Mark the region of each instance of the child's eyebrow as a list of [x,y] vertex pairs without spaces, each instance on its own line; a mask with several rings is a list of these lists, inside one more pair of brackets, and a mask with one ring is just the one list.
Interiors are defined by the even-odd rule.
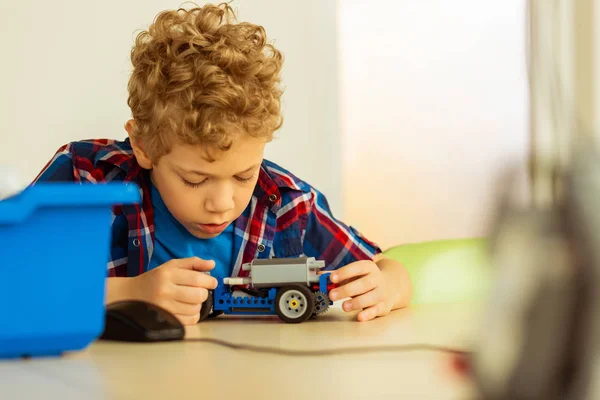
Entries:
[[[204,176],[211,176],[211,174],[205,172],[200,170],[194,169],[186,169],[175,166],[181,172],[188,174],[192,174]],[[260,164],[254,164],[245,170],[237,173],[234,175],[243,174],[249,172],[254,169],[258,167]]]

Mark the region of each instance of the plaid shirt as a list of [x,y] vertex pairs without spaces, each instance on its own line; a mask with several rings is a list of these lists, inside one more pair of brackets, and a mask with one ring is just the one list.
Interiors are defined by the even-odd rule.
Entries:
[[[241,270],[241,265],[256,258],[311,256],[325,261],[326,269],[332,270],[358,260],[371,259],[381,251],[379,247],[362,236],[358,231],[334,218],[325,197],[317,190],[274,163],[264,159],[257,183],[250,202],[243,213],[235,222],[234,237],[235,259],[232,276],[245,276],[248,272]],[[135,183],[139,186],[142,200],[140,204],[118,205],[113,208],[111,249],[108,265],[108,276],[135,276],[143,273],[152,255],[155,230],[151,198],[149,173],[138,165],[128,139],[121,141],[101,139],[75,142],[61,146],[33,183],[49,181],[72,181],[80,183],[101,183],[115,181]]]

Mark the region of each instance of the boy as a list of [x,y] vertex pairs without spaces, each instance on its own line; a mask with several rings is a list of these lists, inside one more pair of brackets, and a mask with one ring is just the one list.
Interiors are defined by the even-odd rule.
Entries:
[[[332,300],[348,298],[343,304],[344,311],[360,310],[358,320],[367,321],[408,304],[413,293],[407,271],[399,264],[382,256],[377,246],[332,216],[326,198],[315,189],[276,164],[263,159],[264,148],[281,125],[279,77],[282,65],[282,53],[267,43],[264,28],[248,23],[237,23],[232,9],[226,4],[160,13],[147,31],[139,33],[131,54],[133,70],[128,87],[132,118],[124,125],[129,137],[124,141],[102,139],[74,142],[61,147],[35,181],[68,181],[97,183],[113,181],[131,182],[140,186],[142,204],[115,207],[112,225],[112,242],[108,270],[106,303],[128,299],[154,303],[173,313],[185,324],[197,324],[202,303],[217,283],[216,277],[245,276],[240,265],[255,258],[312,256],[325,261],[333,282],[341,285],[330,293]],[[197,271],[211,271],[211,276]]]

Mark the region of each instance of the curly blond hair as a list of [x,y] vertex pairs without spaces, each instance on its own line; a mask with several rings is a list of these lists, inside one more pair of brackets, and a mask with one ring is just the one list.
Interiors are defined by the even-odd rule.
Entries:
[[275,131],[281,126],[280,99],[282,91],[279,87],[283,56],[273,45],[267,43],[265,29],[261,26],[243,22],[238,24],[234,11],[227,3],[217,5],[207,5],[186,10],[182,9],[160,12],[150,27],[137,35],[131,54],[133,69],[128,86],[128,103],[135,121],[132,136],[141,143],[146,153],[155,161],[169,151],[174,138],[186,144],[204,144],[206,149],[225,151],[229,149],[238,134],[244,133],[271,141]]

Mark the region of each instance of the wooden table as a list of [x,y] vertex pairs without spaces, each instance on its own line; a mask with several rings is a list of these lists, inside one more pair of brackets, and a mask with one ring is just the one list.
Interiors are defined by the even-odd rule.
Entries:
[[432,344],[467,350],[478,331],[480,306],[473,304],[446,304],[413,307],[393,312],[389,316],[365,323],[355,322],[355,314],[348,314],[335,307],[326,314],[303,324],[284,324],[273,318],[253,318],[221,317],[187,328],[186,338],[216,338],[230,342],[290,351],[312,351],[319,354],[305,355],[284,355],[229,348],[210,343],[187,341],[154,344],[122,343],[97,341],[84,351],[65,355],[60,358],[37,359],[0,362],[0,395],[2,399],[41,398],[82,399],[286,399],[463,399],[472,397],[473,389],[469,384],[450,373],[449,354],[430,350],[373,352],[367,353],[321,354],[333,350],[418,344]]

